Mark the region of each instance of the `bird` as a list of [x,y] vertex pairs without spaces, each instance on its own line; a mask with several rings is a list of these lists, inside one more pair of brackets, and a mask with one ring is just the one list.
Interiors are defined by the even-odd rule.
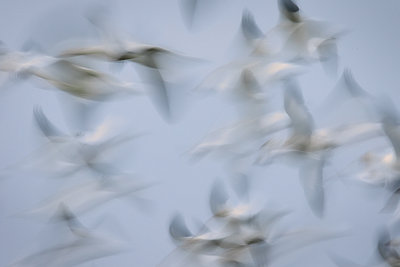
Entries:
[[[172,218],[169,225],[169,234],[177,246],[158,266],[176,266],[180,262],[190,262],[190,264],[195,266],[197,265],[202,266],[206,262],[210,264],[215,263],[218,256],[218,246],[222,239],[228,235],[228,233],[222,231],[209,229],[206,225],[202,225],[198,233],[192,233],[187,226],[185,221],[182,215],[178,213],[175,213]],[[166,264],[171,261],[171,265]],[[179,257],[179,260],[176,258]]]
[[34,123],[42,135],[46,138],[47,142],[31,153],[23,159],[2,169],[2,173],[7,173],[11,170],[20,169],[41,169],[57,178],[69,177],[75,175],[84,170],[89,170],[93,174],[101,176],[115,175],[121,173],[105,156],[115,148],[132,140],[141,135],[132,133],[122,134],[116,134],[112,132],[115,131],[116,121],[109,118],[105,120],[93,130],[68,133],[61,130],[48,119],[40,106],[35,106],[33,111]]
[[[259,209],[253,206],[249,203],[242,203],[235,205],[228,205],[229,196],[226,190],[221,181],[216,180],[213,184],[210,194],[209,201],[210,209],[212,213],[214,218],[222,220],[227,223],[228,228],[232,227],[234,228],[242,223],[245,223],[251,220],[258,213]],[[237,189],[247,191],[243,192],[237,193],[238,196],[248,196],[248,186],[246,185],[241,188]],[[247,179],[247,176],[242,178]]]
[[377,246],[377,250],[379,255],[383,261],[389,265],[389,266],[394,267],[400,266],[400,256],[398,252],[399,243],[399,239],[393,239],[390,234],[388,229],[386,228],[382,228],[378,234]]
[[[337,29],[326,22],[311,19],[303,15],[298,5],[293,0],[278,0],[278,5],[280,13],[280,18],[278,24],[262,35],[264,36],[258,39],[253,50],[254,54],[270,56],[275,55],[290,61],[296,62],[311,63],[315,61],[321,62],[322,66],[327,73],[331,73],[336,75],[338,65],[337,44],[337,40],[347,33],[346,31]],[[255,25],[253,28],[256,29]]]
[[[186,260],[200,262],[206,259],[208,264],[215,264],[219,266],[229,266],[233,265],[246,266],[268,266],[286,255],[303,247],[314,243],[339,237],[345,233],[341,230],[333,231],[322,228],[304,228],[284,230],[277,230],[276,225],[291,212],[267,207],[258,208],[247,203],[233,204],[226,188],[220,180],[216,180],[212,185],[209,200],[210,209],[213,215],[204,224],[198,234],[193,234],[187,226],[182,215],[176,213],[172,219],[169,228],[170,235],[177,244],[179,249],[185,250],[188,254]],[[245,178],[240,185],[234,188],[239,198],[249,195],[249,189]]]
[[300,164],[300,179],[308,202],[315,215],[319,217],[323,215],[324,206],[323,179],[323,169],[326,159],[331,151],[345,145],[363,141],[380,135],[381,131],[379,123],[365,123],[346,125],[337,127],[330,129],[325,128],[319,129],[315,129],[313,117],[306,106],[301,91],[294,79],[285,80],[284,103],[285,110],[291,121],[290,127],[291,131],[291,135],[284,140],[270,139],[261,146],[260,154],[256,162],[259,164],[268,164],[279,159],[287,160],[291,163],[295,162]]
[[265,36],[265,35],[255,21],[254,16],[249,9],[244,9],[242,13],[241,26],[241,30],[243,34],[247,41],[251,43],[252,42]]
[[400,189],[400,163],[399,159],[400,147],[400,119],[394,103],[387,97],[383,95],[379,97],[373,95],[367,91],[357,82],[349,69],[343,72],[343,77],[346,86],[344,88],[349,100],[359,103],[366,113],[371,115],[369,117],[376,120],[381,129],[381,133],[385,138],[389,145],[378,151],[369,151],[363,154],[359,160],[362,170],[355,175],[356,179],[366,183],[385,188],[389,192],[389,196],[384,205],[381,211],[395,211],[398,206]]
[[58,155],[54,159],[59,160],[59,162],[66,166],[70,166],[70,171],[76,172],[84,168],[88,168],[96,173],[103,174],[112,174],[117,172],[113,166],[105,161],[103,155],[114,148],[131,141],[142,134],[125,134],[117,135],[113,134],[113,126],[115,126],[114,120],[109,119],[105,120],[92,131],[80,132],[71,135],[62,132],[48,119],[39,106],[34,108],[34,116],[36,124],[43,134],[43,135],[49,139],[49,147],[53,146],[52,150]]
[[181,214],[175,214],[172,219],[169,226],[169,231],[170,235],[174,240],[178,242],[180,248],[186,250],[191,251],[195,253],[206,253],[206,251],[212,251],[213,247],[217,246],[220,241],[227,236],[227,233],[210,231],[209,229],[201,229],[200,234],[194,234],[190,232]]
[[381,135],[380,123],[371,122],[367,122],[345,125],[341,125],[331,128],[325,128],[315,129],[313,117],[305,104],[301,91],[295,81],[292,79],[286,81],[284,93],[284,108],[291,121],[290,125],[291,135],[282,142],[270,140],[264,143],[263,147],[266,154],[266,158],[273,157],[273,153],[268,154],[274,147],[277,148],[275,156],[282,155],[286,153],[296,152],[307,153],[315,153],[336,148],[356,142],[363,141]]
[[399,162],[400,154],[400,124],[398,118],[397,111],[396,114],[392,103],[386,103],[384,107],[382,107],[383,111],[381,122],[382,124],[382,129],[386,138],[391,146],[390,149],[380,154],[371,152],[364,154],[362,159],[364,171],[356,177],[363,181],[384,187],[388,191],[390,195],[381,211],[396,211],[400,198],[400,160]]
[[250,78],[253,83],[257,83],[261,91],[253,92],[253,97],[262,97],[264,93],[268,93],[268,89],[281,82],[284,78],[301,74],[304,70],[301,65],[289,62],[259,57],[247,57],[247,58],[236,60],[228,63],[210,72],[194,90],[200,92],[214,92],[223,93],[228,95],[234,95],[243,90],[239,84],[246,81],[242,79]]
[[117,97],[133,95],[143,95],[145,92],[144,85],[139,83],[134,83],[122,82],[112,76],[89,67],[85,67],[77,63],[67,59],[40,54],[30,51],[26,52],[12,51],[8,51],[0,56],[0,71],[9,73],[16,77],[26,79],[33,76],[45,81],[61,91],[80,98],[98,101],[103,101]]
[[248,151],[252,151],[252,149],[246,149],[246,145],[250,143],[257,143],[257,140],[264,138],[270,134],[286,129],[290,126],[290,121],[286,114],[281,112],[271,112],[263,116],[240,120],[235,123],[217,130],[215,130],[205,136],[201,142],[193,147],[190,151],[190,153],[193,157],[198,158],[203,157],[209,153],[222,152],[226,151],[225,155],[235,156]]
[[114,39],[112,40],[102,40],[99,44],[91,45],[82,45],[75,47],[64,49],[57,55],[62,58],[71,58],[80,56],[96,58],[112,62],[132,62],[144,67],[138,69],[140,78],[146,83],[150,83],[152,85],[147,87],[146,91],[150,96],[163,116],[168,119],[171,114],[170,100],[171,96],[168,86],[163,74],[170,69],[171,64],[167,62],[174,58],[179,60],[191,58],[182,54],[159,46],[133,41],[129,41],[125,39]]
[[189,29],[192,28],[193,24],[194,23],[198,7],[198,0],[181,0],[180,3],[180,5],[182,17],[183,18],[186,25]]
[[[265,92],[255,76],[253,70],[249,68],[244,68],[237,79],[237,84],[232,84],[232,88],[227,88],[226,95],[233,101],[237,111],[238,119],[233,123],[209,133],[196,145],[188,152],[192,158],[199,159],[209,154],[213,154],[222,155],[223,158],[230,161],[230,165],[238,167],[243,165],[243,168],[248,168],[241,162],[246,162],[248,158],[252,156],[255,146],[259,145],[261,140],[267,136],[285,129],[289,126],[290,121],[287,115],[283,112],[274,112],[270,111],[270,104],[266,95],[269,92]],[[235,80],[235,78],[230,76],[229,79]],[[247,170],[238,170],[244,172]]]
[[115,78],[105,73],[100,72],[93,69],[81,66],[65,59],[60,59],[44,68],[33,68],[28,71],[28,73],[44,80],[58,89],[62,91],[80,98],[98,101],[103,101],[115,98],[119,98],[134,95],[143,95],[145,91],[144,86],[139,83],[134,83],[120,82]]
[[[226,202],[226,197],[224,189],[220,183],[216,182],[213,186],[210,195],[210,207],[214,215],[202,227],[199,234],[192,234],[188,229],[181,215],[175,215],[171,221],[169,229],[171,237],[178,242],[180,248],[190,252],[195,256],[202,257],[212,255],[214,264],[230,264],[234,263],[247,264],[258,262],[260,266],[264,254],[257,245],[264,241],[258,239],[259,235],[258,230],[252,228],[248,222],[247,216],[242,211],[246,212],[244,206],[228,207],[221,209],[222,205]],[[212,225],[212,219],[218,219],[224,226],[222,227]]]

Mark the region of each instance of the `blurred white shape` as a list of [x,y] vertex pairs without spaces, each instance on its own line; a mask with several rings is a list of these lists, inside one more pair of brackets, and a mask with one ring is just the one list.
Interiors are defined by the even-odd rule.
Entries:
[[32,168],[36,169],[40,168],[46,172],[49,172],[56,177],[66,177],[78,173],[84,169],[88,169],[101,176],[106,175],[114,175],[119,173],[116,169],[111,160],[107,158],[114,149],[140,136],[140,134],[125,133],[123,134],[116,133],[117,129],[114,119],[107,119],[95,129],[93,131],[79,132],[71,134],[65,133],[57,128],[46,116],[40,107],[36,107],[33,112],[36,125],[44,136],[48,139],[48,142],[22,160],[6,168],[2,171],[6,173],[16,168],[29,170]]
[[178,59],[194,59],[160,46],[153,45],[127,40],[124,38],[113,36],[115,37],[103,40],[93,45],[85,45],[83,41],[75,47],[71,48],[64,48],[59,56],[63,58],[68,58],[80,56],[91,57],[97,58],[111,62],[124,62],[129,61],[147,67],[143,69],[138,69],[141,78],[145,83],[153,85],[146,88],[146,93],[149,93],[161,113],[169,119],[171,111],[170,94],[167,82],[163,75],[171,68],[174,58]]
[[255,47],[253,52],[254,54],[268,56],[275,55],[290,61],[298,61],[308,63],[312,62],[316,60],[320,61],[327,72],[336,74],[338,66],[337,44],[336,46],[337,39],[343,35],[344,31],[336,29],[328,23],[307,18],[301,14],[299,7],[292,0],[283,0],[279,1],[280,13],[281,14],[279,23],[274,27],[265,33],[264,37],[256,39],[257,41],[253,46]]
[[305,194],[311,208],[316,215],[322,216],[324,204],[323,168],[326,158],[328,152],[341,146],[363,141],[381,135],[381,131],[379,123],[364,123],[339,127],[331,129],[324,129],[314,130],[314,121],[304,102],[301,92],[294,81],[287,80],[284,97],[284,103],[285,109],[291,121],[291,135],[285,140],[269,140],[262,146],[260,155],[257,161],[259,163],[270,163],[279,159],[294,159],[296,163],[301,162],[301,169],[300,176]]
[[264,138],[270,134],[280,131],[290,126],[290,121],[285,113],[275,112],[251,119],[246,119],[238,122],[232,125],[212,132],[205,137],[202,142],[195,146],[190,152],[195,157],[201,157],[209,153],[218,152],[233,156],[243,153],[252,152],[254,148],[246,148],[246,145],[253,143],[256,144],[260,139]]
[[12,73],[18,77],[26,78],[33,76],[44,80],[60,90],[81,98],[100,101],[119,96],[136,95],[144,93],[143,85],[118,81],[117,79],[105,73],[100,72],[94,69],[82,66],[65,59],[36,54],[32,52],[7,52],[0,56],[0,71]]
[[79,265],[85,262],[92,261],[96,259],[113,255],[120,252],[127,247],[120,241],[95,232],[85,227],[79,222],[75,216],[64,203],[59,203],[58,210],[62,225],[58,225],[60,232],[64,231],[62,228],[68,227],[69,230],[66,236],[59,236],[54,238],[59,239],[60,244],[51,246],[23,258],[10,265],[12,266],[74,266]]
[[35,207],[21,214],[21,216],[43,218],[48,218],[51,214],[55,213],[61,204],[67,205],[70,210],[76,214],[79,215],[89,212],[96,208],[100,207],[106,203],[119,198],[132,198],[133,201],[136,194],[149,186],[149,185],[142,182],[134,175],[124,174],[99,178],[94,181],[83,183],[57,193],[52,197],[45,200]]

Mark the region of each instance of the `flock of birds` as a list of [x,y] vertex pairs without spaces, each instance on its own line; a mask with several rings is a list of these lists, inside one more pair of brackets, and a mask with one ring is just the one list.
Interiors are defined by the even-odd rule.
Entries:
[[[341,175],[353,178],[360,184],[366,184],[387,190],[388,197],[382,211],[393,212],[393,222],[380,231],[376,246],[379,261],[363,263],[356,263],[342,256],[331,254],[332,262],[338,266],[400,266],[399,242],[391,233],[391,227],[395,227],[399,216],[400,184],[400,116],[390,99],[370,94],[360,86],[348,68],[343,71],[334,90],[340,92],[340,101],[351,101],[358,104],[366,113],[373,115],[356,123],[341,124],[335,127],[317,127],[304,99],[298,79],[311,65],[320,64],[328,76],[338,77],[338,40],[347,33],[325,22],[312,19],[304,15],[298,5],[292,0],[278,0],[280,18],[276,26],[266,32],[260,29],[250,11],[243,10],[240,32],[245,44],[243,55],[210,72],[193,90],[192,94],[217,93],[229,99],[238,116],[236,122],[211,132],[188,152],[189,158],[197,160],[218,154],[221,165],[227,164],[228,183],[232,185],[231,194],[222,180],[216,180],[211,189],[209,203],[212,214],[211,219],[201,223],[196,231],[190,230],[181,214],[173,215],[169,225],[169,233],[177,248],[158,265],[163,266],[273,266],[277,260],[305,246],[348,235],[348,231],[342,229],[312,228],[280,229],[280,223],[292,212],[251,203],[251,168],[281,163],[297,168],[305,199],[314,216],[322,218],[326,209],[325,198],[327,184],[323,169],[337,149],[380,137],[388,141],[384,151],[368,152],[357,160],[357,173]],[[2,177],[10,176],[15,170],[41,169],[54,178],[69,179],[73,177],[89,177],[85,182],[59,191],[35,207],[18,215],[24,218],[45,218],[61,232],[58,244],[43,247],[37,252],[15,260],[9,266],[73,266],[124,251],[126,247],[122,241],[105,235],[81,223],[79,217],[116,198],[135,201],[142,190],[151,190],[152,184],[139,179],[137,174],[124,171],[114,163],[110,155],[115,149],[139,138],[144,134],[126,130],[118,132],[115,118],[108,118],[94,127],[90,123],[93,110],[100,108],[102,103],[132,97],[147,95],[163,119],[170,123],[173,119],[173,82],[168,76],[169,69],[207,63],[207,61],[159,46],[131,41],[119,37],[103,23],[102,15],[93,15],[87,18],[99,32],[100,40],[65,41],[54,56],[34,51],[12,51],[3,44],[0,51],[0,70],[5,78],[1,89],[5,91],[22,81],[36,80],[73,100],[78,128],[70,132],[62,131],[56,122],[52,122],[42,107],[36,106],[33,111],[34,123],[47,142],[26,158],[2,169]],[[137,68],[140,81],[133,83],[124,81],[95,66],[110,63],[114,66],[124,63],[134,64]],[[182,11],[188,28],[193,24],[200,0],[182,0]],[[271,110],[272,95],[276,93],[275,87],[282,88],[283,109]]]

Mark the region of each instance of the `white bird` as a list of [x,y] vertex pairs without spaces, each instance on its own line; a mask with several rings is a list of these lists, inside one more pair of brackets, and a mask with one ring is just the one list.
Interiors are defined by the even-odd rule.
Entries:
[[261,91],[252,93],[255,96],[262,97],[266,90],[280,82],[284,78],[299,74],[303,71],[302,67],[296,64],[278,60],[274,61],[267,58],[253,57],[243,59],[231,62],[220,67],[209,73],[197,87],[195,90],[202,91],[209,90],[219,92],[217,93],[222,93],[234,95],[243,90],[240,86],[241,79],[244,79],[243,75],[252,75],[252,79],[258,83]]
[[50,153],[54,156],[54,160],[60,164],[70,169],[67,173],[74,173],[84,168],[88,168],[93,171],[102,175],[115,173],[115,170],[110,163],[104,162],[104,157],[107,152],[115,148],[132,140],[139,136],[136,134],[129,134],[117,135],[113,134],[115,124],[113,120],[106,120],[92,131],[84,132],[80,132],[74,135],[68,135],[57,129],[57,127],[50,122],[40,108],[35,108],[34,113],[35,121],[41,131],[49,140]]
[[[234,230],[242,224],[246,224],[256,216],[261,209],[249,203],[244,203],[243,198],[241,203],[234,205],[228,202],[230,198],[225,188],[220,181],[216,181],[213,185],[210,194],[209,202],[211,213],[212,211],[214,219],[219,219],[225,223],[226,223],[226,229],[230,231]],[[239,198],[247,197],[249,195],[247,182],[245,184],[241,183],[239,188],[237,188],[236,192]],[[247,181],[248,177],[241,177],[246,181]]]
[[346,86],[344,87],[349,97],[347,99],[360,103],[363,109],[373,118],[377,118],[382,132],[390,145],[389,149],[386,145],[384,151],[370,151],[364,154],[360,159],[361,166],[362,170],[356,176],[357,179],[369,184],[381,186],[387,189],[390,195],[385,204],[383,211],[393,211],[398,207],[400,191],[400,119],[399,114],[391,100],[384,97],[379,98],[374,96],[361,87],[354,78],[350,70],[345,70],[343,76]]
[[63,58],[68,58],[81,56],[97,58],[111,62],[132,62],[140,65],[146,67],[137,69],[143,82],[153,85],[148,87],[146,93],[148,93],[162,113],[168,118],[171,114],[170,99],[171,96],[167,82],[164,77],[165,72],[170,70],[172,64],[169,62],[173,59],[188,59],[189,57],[159,46],[114,38],[113,40],[103,40],[99,43],[94,45],[79,45],[74,48],[66,48],[58,55]]
[[229,200],[227,193],[220,183],[215,183],[210,194],[210,206],[215,219],[224,225],[222,229],[231,234],[220,241],[219,246],[226,249],[226,253],[222,255],[226,262],[239,262],[243,264],[253,264],[256,266],[268,266],[281,257],[305,246],[312,244],[316,242],[339,237],[343,231],[332,231],[325,229],[309,228],[277,232],[275,226],[290,212],[283,210],[276,210],[265,207],[256,207],[250,204],[244,204],[232,205]]
[[130,61],[152,68],[159,68],[156,62],[157,56],[165,54],[173,54],[173,52],[158,46],[136,42],[130,41],[125,41],[120,43],[105,43],[96,45],[73,48],[66,49],[59,54],[60,57],[65,57],[86,56],[95,57],[106,60],[111,61]]
[[[234,105],[237,107],[239,119],[234,123],[214,131],[206,135],[200,143],[190,150],[190,154],[195,158],[199,158],[212,153],[213,154],[221,155],[231,165],[240,173],[246,172],[249,167],[247,162],[251,163],[248,159],[253,156],[254,152],[260,145],[262,141],[267,136],[282,130],[288,127],[290,123],[288,116],[282,112],[268,112],[271,108],[263,88],[259,83],[253,72],[250,68],[245,68],[239,75],[238,80],[233,77],[227,77],[238,84],[232,84],[232,88],[227,89],[226,93],[229,98],[235,101]],[[272,70],[272,63],[268,71],[274,72],[275,71],[279,72],[281,70]]]
[[32,52],[23,52],[4,50],[0,55],[0,71],[5,72],[11,72],[20,73],[28,70],[33,67],[43,67],[48,65],[57,61],[58,59],[50,56],[42,55],[37,54]]
[[231,126],[221,130],[219,135],[224,136],[229,135],[231,139],[235,135],[240,136],[248,134],[266,134],[274,132],[285,125],[285,116],[278,112],[274,113],[268,113],[269,105],[267,95],[269,93],[266,87],[275,85],[285,78],[295,74],[298,69],[295,65],[289,63],[279,62],[263,62],[263,60],[248,61],[248,63],[240,62],[229,64],[218,69],[210,74],[197,88],[198,90],[205,89],[209,89],[226,94],[231,99],[235,101],[235,105],[238,109],[239,121]]
[[281,11],[281,21],[277,28],[287,39],[282,51],[283,53],[287,53],[296,59],[309,60],[316,60],[320,61],[327,72],[335,73],[336,75],[338,64],[337,45],[336,43],[339,37],[343,36],[344,32],[335,29],[330,25],[328,23],[307,18],[302,15],[297,5],[291,0],[280,0],[279,3]]
[[379,234],[378,239],[377,250],[383,261],[392,267],[396,267],[400,266],[400,256],[399,252],[400,240],[398,239],[393,239],[390,235],[388,231],[388,229],[383,229]]
[[[254,248],[256,247],[256,243],[263,241],[257,239],[259,234],[257,229],[252,229],[249,220],[255,217],[246,215],[248,209],[244,206],[237,206],[228,208],[227,206],[222,207],[225,203],[226,197],[223,186],[215,182],[210,195],[210,206],[214,215],[201,229],[200,234],[194,235],[188,229],[181,216],[177,215],[174,217],[170,225],[170,234],[178,243],[180,248],[192,253],[193,256],[201,257],[208,256],[214,256],[213,261],[214,264],[240,263],[261,261],[261,257]],[[213,220],[218,220],[223,226],[208,227],[212,224]]]
[[300,178],[302,182],[306,197],[313,212],[318,216],[322,216],[324,203],[323,184],[323,167],[326,159],[327,153],[336,148],[356,142],[363,141],[381,134],[380,123],[362,123],[353,125],[337,127],[332,129],[323,129],[315,130],[313,119],[304,102],[301,92],[293,80],[287,80],[284,96],[284,103],[285,109],[291,121],[291,135],[285,140],[269,140],[262,146],[260,155],[257,161],[259,163],[269,163],[277,158],[301,160],[302,165],[300,173]]
[[362,159],[363,167],[364,169],[362,173],[358,175],[358,178],[365,182],[382,186],[389,191],[390,196],[387,200],[383,209],[385,211],[391,211],[396,210],[396,217],[400,216],[400,211],[398,210],[400,198],[400,122],[397,113],[390,109],[394,108],[391,104],[386,103],[385,107],[382,107],[383,111],[383,117],[381,121],[383,131],[391,146],[391,151],[380,154],[370,152],[365,154]]
[[284,102],[285,110],[290,118],[291,122],[291,135],[283,142],[274,142],[274,140],[267,141],[264,146],[266,153],[269,149],[280,148],[281,152],[295,152],[314,153],[328,150],[353,143],[366,140],[373,137],[381,135],[380,123],[369,122],[346,125],[330,128],[326,128],[314,129],[314,121],[304,102],[301,92],[294,82],[288,80],[285,87]]
[[18,77],[28,78],[32,76],[39,78],[46,81],[56,88],[66,93],[82,98],[92,100],[107,100],[111,98],[124,96],[145,94],[145,90],[143,85],[139,83],[133,83],[121,82],[115,78],[105,73],[96,70],[92,68],[82,66],[69,60],[30,52],[22,52],[8,51],[0,56],[0,71],[9,73]]
[[189,151],[193,157],[201,157],[210,153],[222,152],[224,156],[230,156],[245,155],[242,153],[253,152],[252,146],[246,147],[250,144],[255,144],[259,143],[260,139],[264,138],[269,135],[284,129],[290,126],[290,121],[285,113],[277,112],[273,112],[260,117],[256,117],[242,120],[229,126],[214,131],[204,137],[202,141]]
[[93,69],[81,66],[64,59],[60,59],[43,68],[32,67],[27,73],[43,79],[58,89],[69,94],[85,99],[91,100],[102,101],[118,97],[124,97],[132,95],[143,95],[145,92],[144,86],[139,83],[134,83],[120,82],[115,78],[105,73],[100,72]]
[[169,228],[170,235],[174,240],[178,242],[179,248],[184,250],[189,251],[194,253],[207,254],[208,251],[212,251],[218,244],[222,239],[228,236],[228,233],[213,231],[208,230],[210,229],[203,229],[199,234],[195,234],[191,233],[186,224],[182,216],[178,214],[176,214],[171,221]]
[[[275,55],[290,61],[299,61],[312,62],[316,60],[320,61],[327,72],[336,73],[338,62],[337,47],[336,43],[338,38],[345,33],[344,31],[333,29],[335,28],[325,22],[310,19],[302,15],[299,7],[291,0],[279,0],[278,3],[281,16],[278,24],[264,34],[253,43],[254,49],[253,54],[268,56]],[[255,24],[251,28],[256,32],[262,32],[254,22],[249,25]]]
[[[209,260],[208,265],[215,264],[218,266],[231,266],[231,264],[237,264],[247,266],[270,266],[270,264],[292,252],[303,247],[317,242],[339,237],[344,232],[340,231],[330,231],[325,229],[309,228],[285,231],[276,231],[275,224],[281,219],[289,213],[286,211],[280,211],[263,208],[259,209],[251,205],[241,204],[236,205],[229,203],[230,199],[225,187],[218,180],[213,186],[210,195],[210,206],[213,216],[203,227],[201,232],[197,235],[192,234],[188,229],[181,215],[174,216],[169,229],[171,237],[178,242],[181,248],[185,244],[185,248],[193,252],[188,257],[193,260],[201,260],[205,256]],[[249,186],[243,185],[239,191],[247,191]],[[244,192],[238,192],[239,197],[244,194]]]
[[46,116],[40,107],[35,107],[33,114],[35,123],[42,134],[47,138],[48,142],[22,160],[3,169],[3,173],[7,173],[7,171],[18,169],[40,169],[57,177],[64,177],[76,174],[83,170],[87,169],[100,176],[118,174],[119,172],[106,156],[110,152],[119,146],[128,142],[139,136],[138,134],[115,134],[115,120],[105,120],[94,131],[79,132],[71,134],[65,133],[57,128]]
[[[158,266],[184,266],[189,263],[194,266],[204,266],[205,263],[214,264],[218,258],[218,246],[222,239],[229,235],[229,233],[218,230],[211,230],[205,225],[203,225],[197,234],[192,233],[187,226],[182,215],[176,213],[171,220],[169,227],[169,231],[170,237],[174,240],[178,247],[170,253]],[[170,262],[172,264],[166,264]]]

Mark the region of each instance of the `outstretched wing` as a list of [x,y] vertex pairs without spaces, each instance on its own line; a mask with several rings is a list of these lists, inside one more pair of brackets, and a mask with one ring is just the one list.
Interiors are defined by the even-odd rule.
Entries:
[[33,111],[33,113],[36,124],[44,135],[48,138],[51,139],[63,136],[65,136],[65,134],[61,131],[53,124],[52,124],[43,112],[41,107],[40,106],[36,106]]

